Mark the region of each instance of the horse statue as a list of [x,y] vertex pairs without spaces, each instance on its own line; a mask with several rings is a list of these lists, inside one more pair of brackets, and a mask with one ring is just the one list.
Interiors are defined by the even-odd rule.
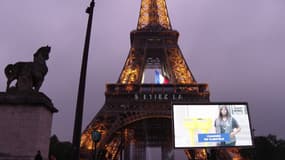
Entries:
[[[46,60],[48,60],[51,47],[47,46],[45,46],[38,49],[34,56],[33,62],[18,62],[14,64],[8,64],[5,69],[5,74],[7,78],[7,86],[6,90],[7,92],[11,90],[24,91],[34,90],[34,91],[38,92],[44,80],[44,78],[48,71],[48,68],[46,64]],[[16,85],[11,87],[10,86],[12,82],[12,81],[17,80]]]

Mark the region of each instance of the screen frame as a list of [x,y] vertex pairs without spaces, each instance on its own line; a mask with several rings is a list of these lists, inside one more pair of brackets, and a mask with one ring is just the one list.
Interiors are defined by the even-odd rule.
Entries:
[[[174,149],[196,149],[207,148],[211,149],[220,148],[253,148],[255,147],[254,142],[254,128],[253,130],[250,113],[248,102],[172,102],[171,104],[172,128],[173,145]],[[249,123],[250,137],[252,144],[252,145],[234,146],[192,146],[186,147],[188,146],[182,147],[176,147],[175,140],[175,136],[174,119],[174,105],[201,105],[202,108],[202,105],[245,105],[247,110],[248,118]]]

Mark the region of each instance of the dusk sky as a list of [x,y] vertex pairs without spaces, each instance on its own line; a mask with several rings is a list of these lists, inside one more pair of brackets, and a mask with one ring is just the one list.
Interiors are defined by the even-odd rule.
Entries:
[[[237,101],[248,102],[252,125],[256,130],[255,135],[262,135],[274,134],[281,138],[285,139],[284,117],[285,91],[285,0],[167,0],[168,11],[172,27],[180,33],[179,45],[186,60],[196,80],[200,83],[208,83],[211,94],[210,98],[212,102]],[[1,24],[0,35],[0,91],[4,92],[6,87],[6,78],[4,74],[4,69],[7,64],[19,61],[31,61],[36,50],[41,46],[50,45],[51,49],[50,58],[47,62],[49,70],[43,85],[40,90],[52,99],[54,106],[60,111],[53,116],[52,134],[56,134],[60,140],[66,140],[71,141],[72,137],[75,111],[80,72],[82,54],[88,15],[84,11],[89,6],[90,0],[27,0],[23,1],[17,0],[0,0],[0,20]],[[136,29],[141,0],[95,0],[92,34],[90,46],[84,110],[83,130],[104,104],[105,83],[116,83],[125,61],[130,47],[130,31]]]

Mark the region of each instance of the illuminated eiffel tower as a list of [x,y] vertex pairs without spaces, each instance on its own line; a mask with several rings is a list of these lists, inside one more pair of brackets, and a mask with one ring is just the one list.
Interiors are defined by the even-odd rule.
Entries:
[[[117,83],[106,85],[105,99],[105,103],[101,109],[84,131],[81,138],[81,157],[86,158],[90,153],[94,147],[91,136],[92,131],[97,130],[102,134],[102,138],[96,145],[98,159],[105,159],[145,160],[147,147],[160,147],[162,160],[174,160],[173,150],[172,115],[171,104],[173,101],[188,102],[209,102],[209,96],[208,85],[197,83],[182,54],[178,44],[178,39],[179,33],[172,29],[167,9],[165,0],[142,0],[138,22],[137,29],[130,33],[131,45],[128,56]],[[162,76],[168,79],[168,84],[164,84],[144,83],[144,74],[147,69],[154,70],[158,70]],[[184,150],[188,159],[206,159],[206,153],[204,149],[195,150],[196,155],[191,157],[190,150]]]

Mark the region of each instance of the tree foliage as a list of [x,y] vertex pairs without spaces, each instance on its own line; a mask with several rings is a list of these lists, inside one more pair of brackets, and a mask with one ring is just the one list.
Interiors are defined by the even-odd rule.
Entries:
[[277,136],[269,134],[268,136],[259,136],[254,138],[254,148],[246,149],[242,149],[240,152],[243,157],[250,160],[280,160],[284,158],[285,156],[285,141],[281,139],[278,139]]
[[70,160],[72,155],[72,144],[69,142],[60,142],[57,137],[58,136],[54,135],[50,138],[50,142],[49,155],[50,156],[52,155],[56,157],[56,160]]

